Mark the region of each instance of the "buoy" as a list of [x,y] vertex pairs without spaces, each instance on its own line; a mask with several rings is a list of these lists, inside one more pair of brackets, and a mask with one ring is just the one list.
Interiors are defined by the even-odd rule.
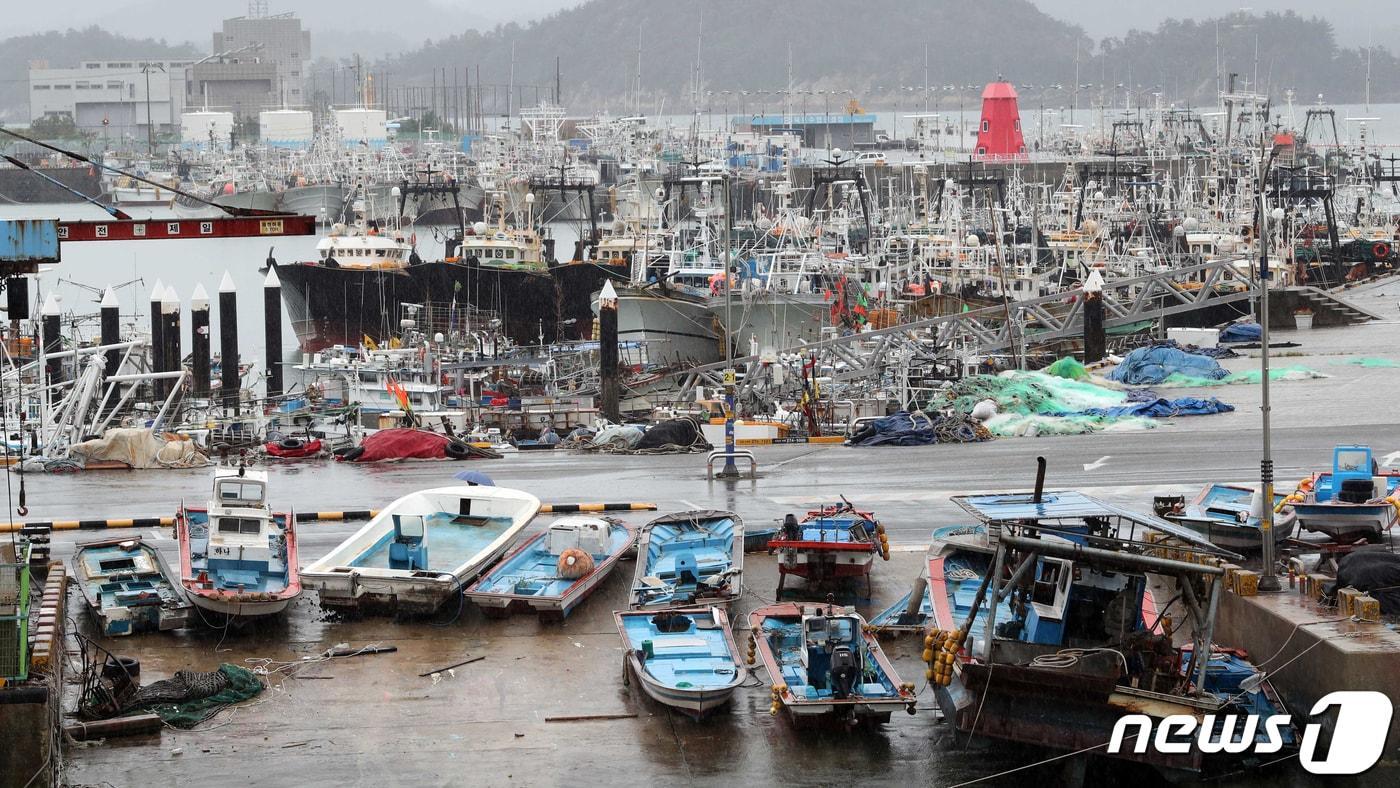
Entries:
[[594,570],[594,558],[588,553],[577,548],[568,548],[560,554],[556,566],[559,577],[569,580],[575,580],[585,576]]

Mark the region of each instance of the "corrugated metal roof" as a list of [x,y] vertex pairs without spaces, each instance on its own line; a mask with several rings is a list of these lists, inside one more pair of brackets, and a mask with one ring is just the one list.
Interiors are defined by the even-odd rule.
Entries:
[[996,523],[1035,520],[1080,520],[1093,517],[1118,518],[1170,535],[1190,545],[1224,555],[1232,555],[1185,527],[1152,515],[1129,510],[1078,491],[1045,491],[1040,503],[1034,503],[1032,492],[962,496],[954,496],[952,500],[983,523]]

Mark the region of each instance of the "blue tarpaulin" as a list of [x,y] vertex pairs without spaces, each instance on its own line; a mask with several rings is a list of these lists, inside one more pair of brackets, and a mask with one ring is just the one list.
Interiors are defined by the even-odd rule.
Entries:
[[984,429],[979,428],[968,416],[957,414],[930,416],[921,412],[900,411],[894,414],[870,422],[848,440],[849,445],[868,446],[886,445],[903,446],[929,445],[937,443],[959,443],[974,442],[991,439],[991,435]]
[[1106,376],[1110,380],[1131,385],[1144,385],[1163,383],[1170,375],[1179,374],[1192,378],[1216,380],[1226,377],[1229,373],[1213,358],[1185,352],[1174,342],[1156,344],[1135,349],[1116,367]]
[[938,441],[933,429],[933,422],[921,412],[917,418],[906,411],[900,411],[889,416],[875,420],[851,438],[850,444],[863,446],[892,445],[905,446],[934,444]]
[[1153,400],[1141,402],[1132,402],[1120,406],[1092,408],[1075,412],[1050,414],[1058,416],[1094,416],[1114,418],[1132,417],[1161,418],[1195,415],[1207,415],[1235,411],[1234,407],[1215,398],[1206,399],[1191,397],[1174,399],[1157,398]]
[[1261,340],[1262,332],[1260,324],[1253,322],[1231,324],[1221,331],[1218,341],[1225,342],[1257,342]]

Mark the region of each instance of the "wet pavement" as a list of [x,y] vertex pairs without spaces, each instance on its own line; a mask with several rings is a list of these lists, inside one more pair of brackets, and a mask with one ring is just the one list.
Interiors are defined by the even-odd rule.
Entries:
[[[836,784],[951,785],[1035,761],[1044,756],[1000,745],[966,744],[937,719],[924,684],[916,637],[887,641],[902,678],[920,685],[920,711],[873,732],[795,731],[785,717],[770,717],[768,688],[761,669],[729,710],[700,725],[658,706],[622,684],[622,649],[610,612],[623,606],[632,564],[626,561],[565,623],[544,623],[530,615],[490,622],[468,604],[425,621],[331,620],[308,593],[283,617],[239,631],[208,628],[120,639],[110,647],[140,660],[146,683],[183,669],[210,670],[223,662],[251,666],[297,662],[341,643],[394,645],[398,652],[319,662],[192,731],[175,731],[70,750],[68,780],[72,784],[128,786],[319,785]],[[1154,495],[1189,493],[1204,482],[1258,479],[1259,386],[1235,385],[1206,390],[1164,389],[1164,396],[1215,395],[1238,407],[1232,414],[1172,420],[1155,430],[910,448],[758,447],[759,479],[707,482],[703,455],[630,457],[536,452],[471,463],[414,463],[361,467],[327,464],[274,466],[270,474],[273,506],[303,511],[377,508],[412,490],[452,484],[451,474],[467,466],[491,474],[498,484],[530,490],[546,502],[648,501],[667,511],[691,508],[731,508],[754,528],[840,495],[878,513],[896,549],[889,562],[877,562],[873,598],[859,607],[872,615],[907,592],[932,528],[966,520],[948,495],[1030,487],[1037,453],[1050,459],[1049,487],[1073,487],[1146,510]],[[1302,342],[1282,364],[1307,366],[1331,377],[1278,383],[1274,389],[1274,452],[1282,488],[1329,462],[1332,445],[1353,442],[1372,445],[1379,459],[1400,449],[1400,369],[1344,363],[1363,357],[1400,357],[1400,324],[1389,320],[1360,327],[1281,333],[1276,339]],[[207,494],[208,470],[97,473],[24,479],[31,520],[172,515],[182,498],[198,506]],[[777,584],[774,558],[750,554],[744,567],[747,592],[730,616],[735,621],[771,597]],[[351,523],[308,523],[299,529],[303,565],[324,554],[359,526]],[[1399,287],[1390,285],[1349,295],[1364,306],[1400,318]],[[74,544],[102,534],[67,531],[55,533],[55,558],[70,558]],[[486,658],[434,679],[417,674],[483,654]],[[584,722],[544,722],[549,715],[638,715]],[[173,559],[169,529],[142,531]],[[1051,781],[1059,772],[1020,772],[1007,782]],[[71,611],[86,632],[93,628],[74,593]],[[1234,371],[1257,366],[1256,358],[1225,361]],[[13,509],[20,479],[10,475],[7,491]],[[622,515],[640,524],[647,513]],[[1116,771],[1103,784],[1128,779]]]

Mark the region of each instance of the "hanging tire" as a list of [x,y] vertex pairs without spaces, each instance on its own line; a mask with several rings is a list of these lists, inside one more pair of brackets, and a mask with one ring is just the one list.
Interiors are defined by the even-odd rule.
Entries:
[[305,447],[305,440],[294,437],[287,437],[278,442],[278,446],[282,449],[291,451],[300,450]]
[[457,441],[449,441],[445,447],[445,453],[448,458],[457,460],[466,459],[471,456],[471,447]]

